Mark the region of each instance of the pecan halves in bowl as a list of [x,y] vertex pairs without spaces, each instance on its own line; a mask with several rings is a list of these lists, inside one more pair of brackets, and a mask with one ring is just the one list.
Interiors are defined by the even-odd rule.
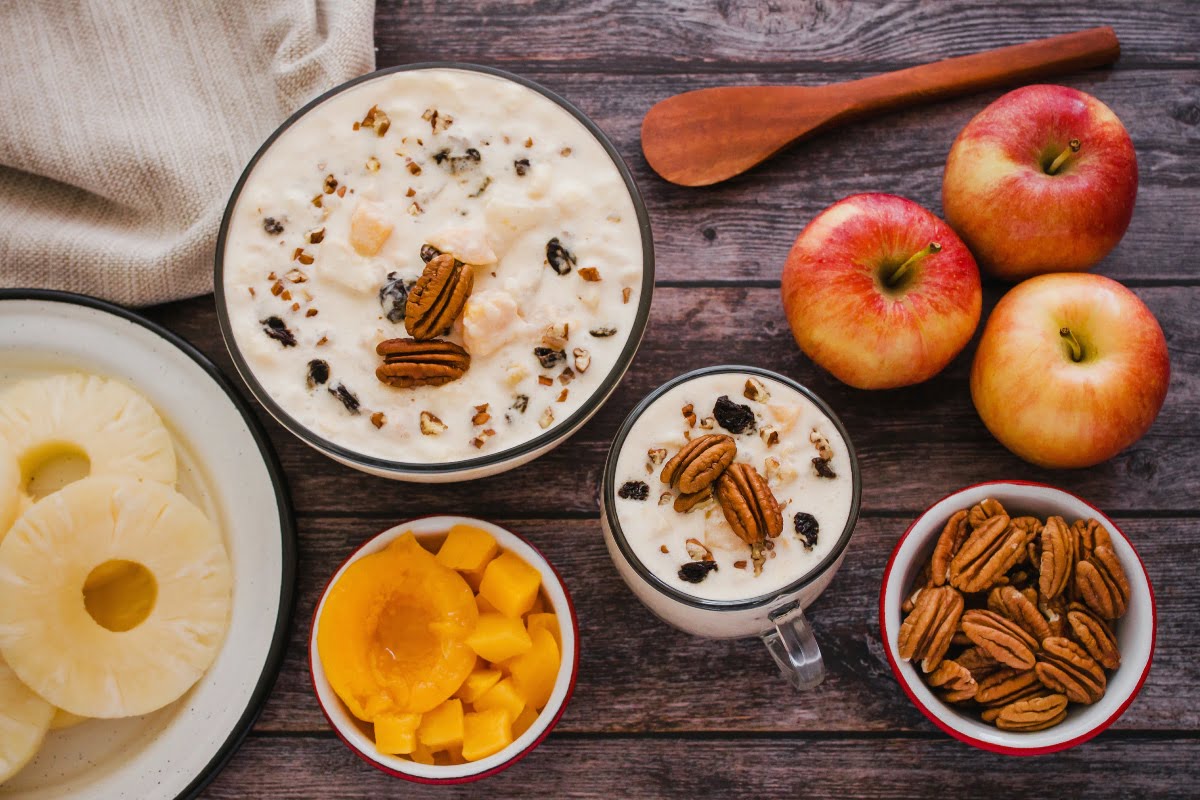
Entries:
[[989,518],[969,536],[950,563],[949,572],[949,581],[952,586],[966,593],[982,591],[1000,582],[1020,558],[1025,544],[1025,531],[1009,526],[1010,519],[1005,514]]
[[1051,635],[1049,625],[1036,606],[1025,594],[1010,585],[992,588],[987,600],[988,609],[1007,618],[1014,622],[1040,642]]
[[1061,516],[1053,516],[1048,518],[1040,533],[1039,582],[1039,591],[1042,597],[1052,599],[1060,595],[1069,584],[1077,557],[1076,537]]
[[1110,620],[1122,617],[1126,613],[1130,592],[1130,586],[1126,575],[1114,551],[1107,545],[1097,545],[1088,560],[1079,562],[1075,569],[1076,592],[1084,603],[1100,617]]
[[1006,666],[1018,669],[1031,669],[1035,663],[1035,652],[1039,647],[1038,641],[1015,622],[991,611],[973,609],[963,614],[961,625],[968,638],[978,647],[990,656]]
[[943,688],[942,698],[951,703],[960,703],[974,698],[978,688],[978,684],[971,671],[954,660],[946,659],[941,662],[935,670],[930,673],[927,680],[931,686]]
[[997,707],[1009,704],[1019,699],[1046,691],[1033,670],[1015,670],[1011,668],[1004,668],[980,679],[975,699],[982,705],[990,707]]
[[782,512],[778,503],[763,477],[750,464],[736,463],[730,465],[718,478],[715,485],[715,495],[722,508],[725,518],[735,533],[746,543],[754,545],[779,536],[783,528]]
[[1070,528],[1075,535],[1078,543],[1078,560],[1087,560],[1091,558],[1096,548],[1101,545],[1112,548],[1112,541],[1108,530],[1098,521],[1094,519],[1076,520]]
[[377,344],[376,353],[384,358],[384,362],[376,370],[376,376],[383,383],[396,388],[411,388],[424,385],[439,386],[460,378],[470,367],[470,356],[465,349],[451,342],[437,340],[429,341],[419,341],[412,339],[390,339]]
[[1120,653],[1114,633],[1102,619],[1081,603],[1072,603],[1067,614],[1068,623],[1075,640],[1099,663],[1107,669],[1114,670],[1120,665]]
[[412,337],[419,340],[430,340],[444,334],[463,311],[473,287],[474,273],[470,267],[459,262],[450,254],[441,254],[427,263],[422,274],[409,293],[405,310],[405,328]]
[[964,509],[953,514],[946,524],[936,543],[930,564],[932,583],[937,586],[944,585],[949,578],[950,562],[960,549],[970,532],[968,525],[968,511]]
[[1044,730],[1060,723],[1067,717],[1068,697],[1058,693],[1047,693],[1018,700],[998,709],[992,720],[997,727],[1005,730],[1030,732]]
[[737,445],[731,437],[721,434],[707,434],[687,443],[665,464],[661,472],[661,480],[684,494],[693,494],[699,492],[714,483],[732,462],[737,452]]
[[972,529],[977,529],[983,525],[989,518],[1000,516],[1008,516],[1006,511],[1002,505],[997,501],[991,498],[986,498],[970,509],[968,513],[968,520],[969,524]]
[[898,648],[901,659],[910,661],[919,659],[922,671],[928,673],[937,668],[942,661],[958,628],[964,606],[964,599],[958,591],[948,586],[929,588],[921,592],[916,601],[913,611],[902,623],[898,633]]
[[1039,653],[1035,669],[1039,680],[1049,689],[1064,693],[1073,703],[1092,704],[1104,695],[1107,682],[1103,668],[1079,645],[1063,637],[1050,637],[1043,642],[1043,650]]

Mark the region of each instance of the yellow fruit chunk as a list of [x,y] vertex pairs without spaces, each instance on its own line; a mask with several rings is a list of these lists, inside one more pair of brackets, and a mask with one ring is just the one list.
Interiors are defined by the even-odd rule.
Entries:
[[457,525],[452,527],[437,554],[437,560],[448,568],[466,572],[482,572],[486,566],[499,553],[499,545],[490,533],[469,525]]
[[537,720],[539,713],[531,707],[527,706],[517,717],[513,722],[512,730],[514,739],[520,737],[527,730],[531,727],[533,723]]
[[417,730],[422,720],[422,715],[418,713],[406,713],[402,714],[385,714],[377,716],[374,722],[374,729],[376,749],[383,754],[395,755],[412,753],[417,745]]
[[509,712],[510,718],[515,719],[526,706],[526,701],[518,692],[511,678],[506,678],[498,683],[474,701],[474,710],[479,711],[485,711],[497,708],[503,708]]
[[442,766],[466,764],[466,759],[463,758],[461,746],[444,751],[439,751],[434,753],[434,758],[435,764]]
[[513,681],[517,690],[528,704],[540,710],[548,702],[557,678],[560,658],[557,644],[553,636],[548,630],[540,629],[533,633],[531,637],[533,645],[529,651],[515,658],[510,666]]
[[330,685],[357,718],[373,722],[380,714],[425,713],[449,699],[475,667],[476,655],[466,641],[474,630],[478,614],[471,590],[457,573],[439,564],[431,553],[423,549],[412,534],[405,534],[384,550],[354,561],[331,587],[320,616],[317,640],[319,655]]
[[475,628],[465,642],[481,657],[492,662],[504,660],[528,651],[532,646],[532,641],[521,620],[495,613],[479,614]]
[[434,765],[436,762],[434,754],[430,749],[424,746],[418,741],[411,754],[410,757],[413,762],[426,765]]
[[561,635],[559,627],[557,615],[553,613],[530,613],[526,618],[527,631],[532,635],[535,631],[540,629],[547,630],[553,635],[558,646],[561,652]]
[[513,553],[505,552],[490,562],[486,568],[479,592],[485,598],[496,608],[509,617],[521,617],[529,611],[537,598],[541,580],[540,573]]
[[453,746],[460,746],[463,738],[463,707],[460,699],[451,699],[425,714],[417,731],[417,736],[420,743],[431,751],[443,750]]
[[394,225],[384,216],[385,210],[380,204],[365,200],[359,202],[351,216],[349,239],[351,245],[358,254],[365,257],[371,257],[377,255],[393,231]]
[[476,699],[502,679],[502,673],[496,669],[484,668],[486,669],[477,669],[470,674],[455,695],[468,703],[473,703]]
[[462,752],[462,757],[468,761],[480,760],[500,751],[512,742],[512,717],[506,709],[496,708],[490,710],[464,715],[464,738]]

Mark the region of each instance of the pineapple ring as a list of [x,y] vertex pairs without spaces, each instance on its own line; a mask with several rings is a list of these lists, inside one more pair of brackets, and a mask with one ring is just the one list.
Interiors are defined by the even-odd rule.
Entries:
[[76,726],[88,720],[88,718],[70,713],[61,709],[56,709],[50,725],[50,731],[69,729]]
[[[0,652],[19,678],[51,704],[75,715],[97,718],[114,718],[148,714],[178,699],[199,680],[217,656],[231,617],[232,571],[218,531],[200,510],[171,488],[158,483],[125,478],[88,477],[71,484],[36,503],[18,520],[0,547]],[[120,594],[111,584],[122,571],[111,569],[112,562],[132,562],[151,574],[156,592],[129,629],[117,633],[96,621],[85,602],[83,587],[95,572],[109,577],[109,599]]]
[[18,465],[15,475],[7,465],[7,458],[0,458],[0,527],[4,522],[3,512],[11,508],[7,500],[15,489],[20,499],[14,517],[34,500],[26,490],[30,477],[42,464],[58,455],[81,453],[90,462],[90,475],[140,478],[173,485],[177,476],[176,455],[168,432],[157,412],[144,397],[118,381],[79,373],[73,373],[23,381],[0,393],[0,438],[9,445]]
[[4,442],[0,440],[0,541],[2,541],[20,513],[22,504],[22,498],[20,489],[21,481],[21,470],[15,454]]
[[30,761],[39,749],[55,713],[52,706],[28,688],[4,662],[0,659],[0,784],[15,775]]

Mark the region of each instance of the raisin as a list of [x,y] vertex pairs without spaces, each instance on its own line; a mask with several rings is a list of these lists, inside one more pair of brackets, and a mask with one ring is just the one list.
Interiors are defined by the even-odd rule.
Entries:
[[330,374],[329,364],[325,361],[320,359],[316,359],[308,362],[307,379],[308,388],[312,389],[319,385],[323,385],[328,381]]
[[261,321],[265,333],[270,337],[278,341],[285,347],[294,347],[297,343],[295,336],[287,327],[283,320],[276,316],[273,316]]
[[817,476],[822,478],[833,479],[837,477],[837,475],[830,466],[829,460],[818,457],[813,457],[812,462]]
[[794,517],[794,525],[797,536],[801,539],[805,550],[811,550],[817,544],[819,532],[819,526],[818,522],[814,516],[805,512],[797,512]]
[[274,217],[266,217],[263,221],[264,230],[271,235],[278,235],[284,232],[284,225]]
[[724,428],[734,434],[740,434],[748,431],[752,432],[755,428],[755,416],[749,406],[733,402],[726,394],[717,399],[713,409],[713,415],[718,423]]
[[644,481],[627,481],[622,485],[618,491],[618,496],[624,499],[629,499],[643,501],[647,499],[649,495],[649,487]]
[[522,177],[526,175],[530,167],[530,162],[528,158],[523,158],[514,161],[514,168],[517,175]]
[[429,244],[423,244],[420,251],[420,256],[423,262],[427,263],[437,256],[442,254],[442,251]]
[[336,386],[328,389],[329,393],[338,399],[346,408],[351,413],[357,415],[359,412],[360,402],[356,395],[348,389],[343,383],[339,382]]
[[389,322],[396,324],[403,322],[405,314],[409,291],[416,281],[406,281],[398,277],[394,271],[387,274],[388,281],[381,287],[378,294],[380,303]]
[[609,326],[603,326],[590,329],[589,334],[594,337],[601,338],[611,337],[617,333],[616,328]]
[[451,174],[457,175],[475,168],[481,162],[481,154],[476,148],[467,148],[462,156],[451,156],[449,148],[445,148],[434,154],[433,159],[440,166],[448,166]]
[[530,397],[524,394],[518,394],[515,398],[511,408],[521,413],[525,412],[527,408]]
[[681,566],[678,573],[680,579],[690,583],[697,584],[703,581],[711,571],[718,571],[718,564],[714,561],[692,561]]
[[548,369],[552,369],[561,361],[566,360],[566,353],[562,350],[556,350],[548,347],[540,346],[534,348],[533,352],[535,356],[539,361],[543,368]]
[[546,261],[558,275],[565,275],[571,272],[573,266],[577,264],[577,257],[566,248],[556,236],[547,242],[546,249]]

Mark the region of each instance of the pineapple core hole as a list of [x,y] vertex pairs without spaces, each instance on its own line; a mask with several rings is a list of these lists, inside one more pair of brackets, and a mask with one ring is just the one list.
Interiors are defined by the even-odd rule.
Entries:
[[153,610],[157,597],[157,583],[153,574],[142,564],[126,560],[111,560],[103,563],[93,569],[85,581],[83,591],[85,607],[96,623],[113,632],[122,632],[130,630],[141,624]]
[[67,485],[88,476],[91,470],[90,460],[86,454],[76,446],[65,443],[48,443],[37,447],[24,454],[20,461],[21,471],[26,491],[35,501],[61,489]]

